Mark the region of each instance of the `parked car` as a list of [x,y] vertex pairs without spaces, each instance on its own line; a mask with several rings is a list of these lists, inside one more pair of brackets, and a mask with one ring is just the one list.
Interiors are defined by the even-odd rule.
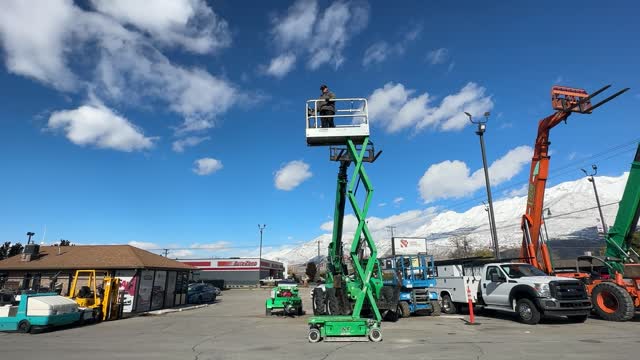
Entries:
[[212,285],[204,283],[197,283],[189,285],[188,290],[187,302],[193,304],[198,304],[206,302],[211,302],[215,301],[217,296],[216,287]]

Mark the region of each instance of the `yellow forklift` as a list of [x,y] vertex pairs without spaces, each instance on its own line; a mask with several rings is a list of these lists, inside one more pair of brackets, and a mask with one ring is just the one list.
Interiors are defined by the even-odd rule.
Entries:
[[[122,303],[119,296],[120,279],[109,275],[106,271],[102,273],[104,274],[101,286],[97,284],[97,274],[101,271],[91,270],[77,270],[74,277],[70,288],[68,297],[76,301],[79,307],[86,310],[86,314],[83,314],[82,320],[92,320],[97,322],[105,320],[112,320],[120,318]],[[79,281],[85,284],[80,286]]]

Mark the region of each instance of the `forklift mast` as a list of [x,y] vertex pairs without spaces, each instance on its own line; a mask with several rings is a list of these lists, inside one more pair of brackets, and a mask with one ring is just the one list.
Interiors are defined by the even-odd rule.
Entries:
[[609,230],[605,240],[607,244],[605,254],[606,258],[614,258],[622,260],[609,262],[612,268],[619,273],[624,274],[624,264],[634,263],[638,263],[638,254],[631,246],[632,239],[637,227],[640,216],[640,144],[639,144],[633,161],[622,198],[620,202],[614,225]]
[[559,86],[552,87],[551,95],[552,105],[555,113],[543,119],[539,122],[530,171],[526,211],[522,218],[521,226],[523,231],[523,238],[521,250],[521,257],[527,259],[527,262],[549,274],[553,274],[553,268],[547,243],[547,239],[541,239],[542,214],[544,207],[544,198],[546,183],[548,177],[550,156],[549,155],[549,136],[551,129],[567,119],[572,113],[591,114],[593,110],[625,92],[630,88],[626,88],[619,91],[596,104],[592,106],[591,99],[612,86],[608,85],[590,95],[585,90]]

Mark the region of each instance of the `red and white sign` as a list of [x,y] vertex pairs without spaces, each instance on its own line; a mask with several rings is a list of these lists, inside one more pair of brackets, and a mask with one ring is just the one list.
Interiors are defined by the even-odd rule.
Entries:
[[[223,259],[201,260],[177,260],[195,267],[203,271],[258,271],[258,258],[251,258],[249,259]],[[282,264],[275,262],[268,261],[263,259],[261,262],[262,269],[276,268],[274,269],[284,269]]]
[[395,254],[400,255],[410,255],[415,254],[422,253],[426,252],[426,238],[394,238],[395,250]]

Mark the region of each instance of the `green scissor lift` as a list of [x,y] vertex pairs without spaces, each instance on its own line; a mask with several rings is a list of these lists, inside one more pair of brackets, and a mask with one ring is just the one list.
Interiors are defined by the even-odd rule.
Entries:
[[[332,149],[332,160],[340,162],[334,219],[334,225],[332,241],[329,247],[328,265],[326,286],[339,290],[346,295],[345,286],[351,287],[348,292],[354,305],[350,315],[328,315],[310,317],[308,338],[310,342],[317,342],[323,339],[330,341],[382,341],[381,322],[381,315],[376,304],[376,297],[380,290],[375,288],[372,278],[377,260],[377,249],[366,223],[366,218],[373,192],[373,188],[362,163],[375,161],[374,151],[367,135],[357,146],[351,138],[346,138],[346,149]],[[353,269],[353,279],[346,280],[348,276],[342,253],[342,229],[346,196],[348,198],[358,222],[349,254]],[[360,181],[366,191],[363,207],[358,206],[356,193]],[[352,162],[354,166],[353,175],[348,183],[346,171]],[[360,316],[365,302],[372,318]],[[366,260],[362,255],[365,247],[369,249],[369,256]],[[360,288],[354,289],[354,285]]]

